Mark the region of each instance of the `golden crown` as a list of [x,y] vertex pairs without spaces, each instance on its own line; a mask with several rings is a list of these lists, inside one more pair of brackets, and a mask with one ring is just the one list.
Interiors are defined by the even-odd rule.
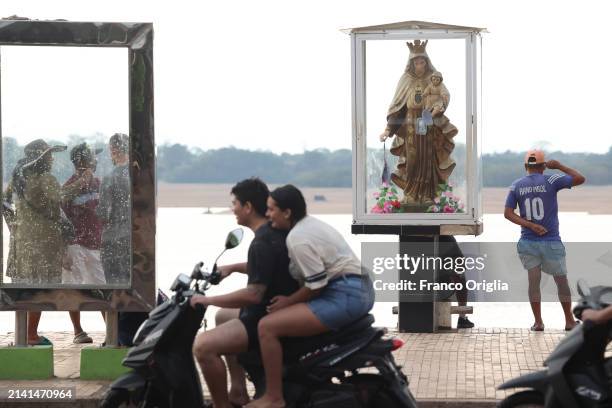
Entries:
[[413,43],[409,42],[406,43],[410,50],[412,54],[425,54],[426,52],[426,46],[428,42],[428,40],[423,41],[419,40],[415,40]]

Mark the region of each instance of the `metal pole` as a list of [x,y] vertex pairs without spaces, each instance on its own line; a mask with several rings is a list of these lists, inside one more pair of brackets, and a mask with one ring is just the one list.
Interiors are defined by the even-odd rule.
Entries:
[[20,347],[27,347],[27,311],[15,311],[15,346]]
[[113,310],[109,311],[106,311],[106,338],[105,342],[107,347],[118,347],[118,312]]
[[[432,297],[433,309],[433,320],[434,318],[433,327],[433,332],[437,332],[439,327],[438,322],[438,305],[436,293],[434,292]],[[436,233],[433,237],[433,256],[436,260],[439,256],[440,250],[439,245],[439,241],[440,235]],[[438,282],[438,273],[437,262],[434,262],[433,278],[433,282]]]
[[[398,330],[401,332],[416,333],[434,333],[437,329],[436,325],[435,304],[435,293],[431,291],[420,292],[420,300],[402,302],[400,297],[398,320]],[[406,250],[406,245],[401,244],[410,244],[410,248],[415,252],[407,255],[414,256],[419,256],[421,253],[427,256],[437,255],[439,251],[439,234],[430,234],[424,235],[400,235],[400,253],[402,257]],[[417,282],[421,279],[425,279],[431,282],[436,282],[437,274],[434,270],[433,276],[428,276],[429,271],[425,268],[420,268],[419,270],[413,271],[408,271],[400,270],[400,280],[406,279]]]

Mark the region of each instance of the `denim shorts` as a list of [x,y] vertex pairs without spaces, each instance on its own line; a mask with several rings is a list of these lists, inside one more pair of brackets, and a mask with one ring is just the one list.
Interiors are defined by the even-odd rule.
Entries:
[[316,317],[327,327],[331,330],[338,330],[365,315],[372,309],[375,297],[374,290],[371,280],[368,275],[356,275],[352,274],[336,278],[328,282],[326,286],[322,289],[318,296],[308,301],[307,305]]
[[541,270],[546,273],[553,276],[563,276],[567,275],[566,260],[566,253],[564,245],[561,241],[537,241],[520,239],[517,245],[517,249],[519,256],[524,268],[528,270],[541,266]]

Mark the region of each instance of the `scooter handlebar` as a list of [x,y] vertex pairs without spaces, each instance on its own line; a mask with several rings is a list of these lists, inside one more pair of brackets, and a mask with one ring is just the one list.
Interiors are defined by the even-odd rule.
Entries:
[[210,275],[208,280],[210,284],[215,285],[219,284],[221,280],[221,275],[218,270],[216,262],[213,267],[213,269]]

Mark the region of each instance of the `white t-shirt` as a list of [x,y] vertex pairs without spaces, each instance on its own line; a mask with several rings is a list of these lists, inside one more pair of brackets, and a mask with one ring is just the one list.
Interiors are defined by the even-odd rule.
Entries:
[[329,280],[348,274],[361,275],[361,265],[359,260],[340,233],[328,224],[312,216],[306,216],[293,227],[287,236],[286,241],[290,262],[290,274],[303,285],[313,290],[324,287]]

